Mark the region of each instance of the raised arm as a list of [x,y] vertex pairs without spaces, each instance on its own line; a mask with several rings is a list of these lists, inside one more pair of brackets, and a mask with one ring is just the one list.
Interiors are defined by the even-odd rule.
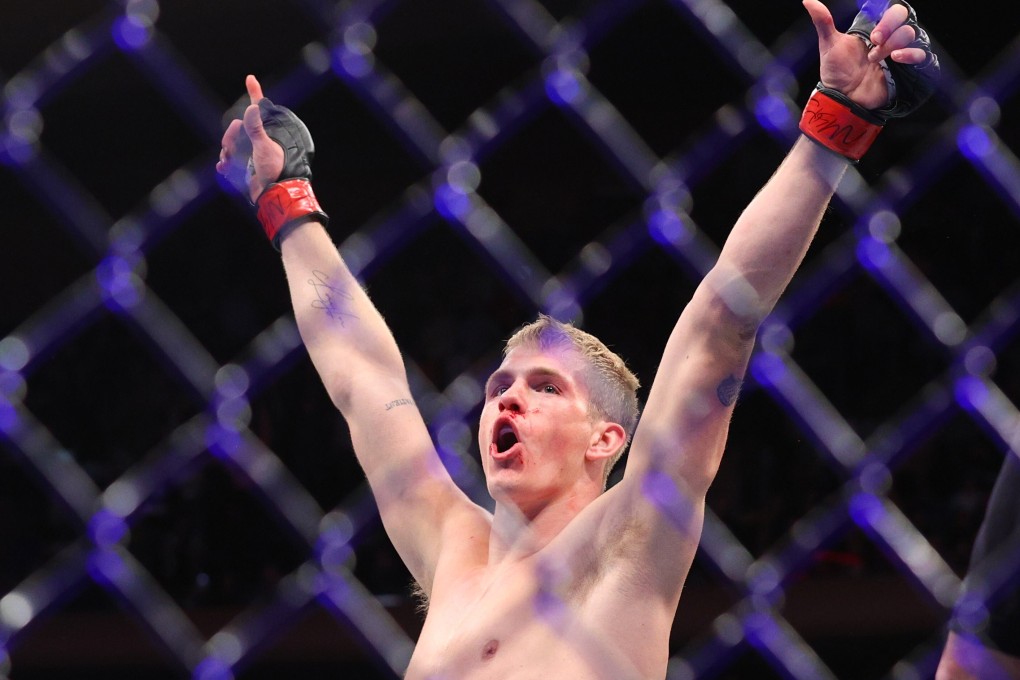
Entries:
[[428,592],[448,519],[476,510],[450,479],[437,454],[411,394],[401,354],[387,324],[342,259],[324,227],[325,218],[310,188],[310,164],[314,149],[308,131],[293,113],[264,99],[258,80],[249,75],[245,83],[251,100],[242,121],[233,121],[225,133],[218,171],[245,186],[269,238],[281,251],[298,328],[314,365],[331,398],[348,423],[356,455],[365,472],[389,536],[414,577]]
[[[857,161],[888,117],[903,115],[919,105],[931,93],[938,67],[912,9],[900,3],[890,5],[876,22],[863,11],[846,35],[836,30],[828,9],[818,0],[803,0],[818,35],[822,80],[806,109],[800,126],[803,133],[777,171],[742,213],[733,228],[713,269],[709,272],[680,317],[669,339],[628,459],[627,475],[641,477],[651,466],[669,473],[694,499],[702,499],[719,466],[734,404],[750,357],[757,328],[775,304],[801,262],[815,234],[824,211],[849,162]],[[894,77],[897,90],[894,96],[888,88]],[[893,65],[889,79],[883,61]]]

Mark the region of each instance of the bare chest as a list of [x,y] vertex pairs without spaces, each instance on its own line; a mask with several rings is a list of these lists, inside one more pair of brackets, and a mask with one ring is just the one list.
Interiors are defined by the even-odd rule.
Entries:
[[497,577],[484,573],[474,574],[466,578],[451,580],[434,589],[429,611],[407,674],[407,679],[430,680],[472,678],[505,678],[523,649],[531,645],[542,619],[534,605],[541,586],[525,570],[513,569]]
[[431,607],[406,675],[407,680],[514,680],[566,677],[582,680],[619,680],[642,677],[614,646],[604,618],[593,611],[593,602],[598,600],[598,588],[593,585],[556,582],[553,576],[531,564],[506,571],[495,577],[488,575],[451,582],[434,591]]

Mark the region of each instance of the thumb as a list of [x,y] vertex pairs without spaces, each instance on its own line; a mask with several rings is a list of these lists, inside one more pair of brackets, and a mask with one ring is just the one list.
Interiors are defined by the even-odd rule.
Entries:
[[243,123],[246,133],[254,145],[263,142],[268,138],[265,132],[261,116],[260,107],[256,104],[251,104],[245,110],[243,116]]
[[245,79],[245,85],[251,101],[251,103],[256,104],[264,97],[261,85],[254,75],[248,74]]
[[808,13],[817,33],[820,47],[823,53],[826,47],[831,44],[836,37],[841,34],[835,27],[833,18],[827,7],[818,0],[803,0],[803,5]]
[[250,104],[245,110],[243,117],[243,121],[245,130],[252,142],[263,141],[266,137],[262,122],[260,109],[258,105],[260,101],[264,97],[261,85],[254,75],[247,75],[245,81],[246,88],[250,98]]

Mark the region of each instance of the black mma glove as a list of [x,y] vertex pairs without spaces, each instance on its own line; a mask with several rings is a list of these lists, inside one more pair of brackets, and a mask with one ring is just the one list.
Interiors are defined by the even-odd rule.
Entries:
[[328,217],[322,210],[311,188],[311,163],[314,156],[314,144],[309,131],[302,121],[289,109],[275,104],[267,98],[262,98],[258,103],[262,124],[267,135],[281,146],[284,152],[284,165],[277,181],[269,185],[256,199],[257,216],[267,236],[276,249],[280,250],[280,241],[287,230],[299,221],[310,219],[327,225]]
[[[905,6],[909,14],[905,23],[914,29],[916,38],[907,48],[921,48],[928,56],[922,63],[914,65],[899,63],[889,60],[881,65],[887,72],[892,102],[878,109],[868,110],[855,103],[842,93],[819,83],[804,110],[799,129],[811,139],[856,163],[868,149],[889,118],[906,116],[918,108],[933,94],[939,79],[940,69],[937,56],[932,51],[928,34],[917,22],[917,14],[905,0],[891,0],[886,7],[898,4]],[[877,22],[868,11],[862,10],[856,17],[847,33],[861,37],[869,48],[873,47],[869,37]]]
[[[905,24],[914,29],[916,37],[906,48],[920,48],[927,54],[925,61],[916,65],[902,64],[888,59],[886,66],[895,84],[895,95],[892,103],[872,112],[884,122],[890,118],[904,117],[920,107],[934,92],[939,81],[940,69],[938,58],[932,51],[929,37],[926,31],[918,24],[915,10],[904,0],[892,0],[889,5],[902,5],[909,11]],[[863,39],[870,49],[873,45],[868,38],[876,25],[876,21],[866,12],[862,11],[856,17],[847,33],[857,35]]]

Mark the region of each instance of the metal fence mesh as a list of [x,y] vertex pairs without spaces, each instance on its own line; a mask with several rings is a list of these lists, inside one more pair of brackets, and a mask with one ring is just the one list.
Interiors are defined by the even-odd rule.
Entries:
[[[271,98],[298,111],[317,139],[316,187],[350,268],[364,280],[406,353],[414,392],[452,475],[474,499],[486,504],[472,434],[485,377],[498,361],[499,341],[540,310],[577,322],[609,342],[648,383],[669,329],[740,211],[788,147],[818,60],[814,34],[799,4],[698,0],[516,0],[217,2],[97,1],[8,7],[1,65],[0,193],[6,214],[0,264],[5,293],[0,329],[0,678],[86,669],[145,669],[146,677],[255,678],[289,662],[347,677],[399,677],[417,633],[405,573],[387,544],[345,435],[300,346],[275,253],[257,235],[248,207],[212,171],[227,111],[249,71],[259,75]],[[804,267],[761,333],[719,481],[712,490],[703,543],[676,620],[669,677],[929,677],[987,495],[1002,459],[1020,450],[1020,344],[1018,106],[1020,44],[1010,23],[948,4],[918,9],[938,43],[946,78],[932,103],[912,119],[892,122],[866,160],[846,177]],[[857,11],[852,1],[829,3],[841,26]],[[1006,583],[1018,570],[1014,554],[996,571]]]

